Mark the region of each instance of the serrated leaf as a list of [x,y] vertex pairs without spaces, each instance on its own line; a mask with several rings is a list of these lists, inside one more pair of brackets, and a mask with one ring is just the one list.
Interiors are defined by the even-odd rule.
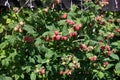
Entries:
[[16,38],[17,37],[13,35],[9,35],[4,38],[7,39],[8,42],[12,45],[15,43]]
[[5,41],[0,44],[0,49],[3,49],[9,45],[8,41]]
[[14,80],[10,77],[5,77],[5,80]]
[[88,57],[92,57],[94,55],[91,53],[87,53],[86,56]]
[[120,74],[120,62],[116,64],[115,68],[116,72]]
[[68,29],[65,25],[62,30],[62,35],[64,35],[64,36],[68,35]]
[[112,53],[110,56],[114,59],[119,60],[119,58],[117,54]]
[[104,76],[104,73],[102,72],[98,72],[98,75],[101,80]]
[[37,57],[37,62],[40,63],[42,62],[42,59],[40,55],[35,56]]
[[104,69],[106,70],[114,66],[114,64],[108,64],[106,68]]
[[28,33],[34,36],[35,37],[38,35],[34,29],[34,27],[30,25],[26,25],[22,28],[28,32],[26,33]]
[[2,60],[2,65],[4,66],[8,66],[9,64],[9,60],[7,58]]
[[36,80],[36,75],[33,71],[30,76],[30,79],[32,80]]
[[12,22],[12,20],[8,18],[6,21],[7,25],[8,24]]
[[45,56],[45,57],[49,59],[50,58],[54,55],[54,52],[49,49],[46,53]]
[[19,75],[15,74],[14,77],[15,75],[15,80],[18,80],[19,79]]
[[0,33],[2,33],[4,29],[0,26]]
[[45,26],[48,30],[52,31],[56,30],[55,25],[47,25]]

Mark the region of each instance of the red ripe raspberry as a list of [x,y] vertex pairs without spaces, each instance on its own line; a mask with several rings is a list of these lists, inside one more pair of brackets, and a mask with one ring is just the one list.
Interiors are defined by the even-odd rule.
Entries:
[[74,26],[74,30],[78,31],[79,29],[80,31],[80,27],[78,26]]
[[55,38],[56,40],[60,40],[61,39],[61,35],[57,35]]
[[93,56],[93,61],[96,61],[97,60],[97,56]]
[[115,32],[119,33],[120,31],[119,27],[118,29],[117,27],[115,30]]
[[65,70],[64,74],[68,75],[71,74],[71,71],[67,69],[68,70]]
[[92,27],[93,25],[94,24],[90,23],[89,26]]
[[108,35],[107,38],[110,39],[114,37],[114,33],[112,33]]
[[73,21],[68,19],[67,18],[66,23],[70,25],[74,25],[76,23]]
[[101,46],[100,48],[103,52],[105,50],[105,46]]
[[28,42],[32,42],[33,41],[33,37],[24,36],[23,39],[23,41]]
[[62,75],[63,75],[63,71],[60,71],[59,74]]
[[74,30],[78,31],[78,29],[79,31],[82,26],[82,24],[77,24],[79,25],[74,25]]
[[88,47],[84,44],[81,44],[80,47],[82,50],[86,50],[87,48]]
[[105,48],[108,52],[109,51],[111,50],[109,45],[106,45]]
[[97,60],[97,56],[95,56],[87,58],[91,61],[95,62]]
[[54,31],[54,34],[57,35],[60,33],[58,31]]
[[45,69],[42,69],[40,72],[42,75],[45,74]]
[[49,42],[50,40],[50,38],[48,37],[46,37],[46,41]]
[[103,65],[105,68],[109,63],[108,62],[104,62]]
[[71,33],[69,35],[71,39],[73,36],[73,34]]
[[59,6],[60,3],[60,0],[56,0],[56,2]]
[[112,51],[107,51],[106,55],[107,53],[107,56],[110,56],[111,52]]
[[52,40],[56,40],[54,39],[56,38],[53,34],[52,39]]
[[62,19],[66,19],[67,17],[67,13],[64,13],[61,17]]
[[73,32],[73,36],[77,36],[77,32],[75,32],[77,31]]
[[65,35],[64,37],[63,35],[62,40],[66,41],[68,39]]
[[103,0],[103,2],[108,2],[108,0]]
[[98,21],[101,21],[101,16],[99,16],[95,19]]

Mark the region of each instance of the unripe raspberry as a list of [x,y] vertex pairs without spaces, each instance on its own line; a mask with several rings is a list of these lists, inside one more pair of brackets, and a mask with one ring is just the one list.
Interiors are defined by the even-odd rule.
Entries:
[[94,49],[93,46],[88,46],[88,51],[90,51]]
[[19,28],[19,32],[22,33],[23,32],[22,28]]
[[50,8],[45,8],[44,7],[43,12],[47,13],[49,9]]
[[24,24],[24,22],[22,21],[19,23],[22,27]]
[[93,57],[89,57],[87,58],[91,61],[93,61]]
[[19,30],[19,26],[15,26],[17,27],[14,27],[14,31],[18,31]]

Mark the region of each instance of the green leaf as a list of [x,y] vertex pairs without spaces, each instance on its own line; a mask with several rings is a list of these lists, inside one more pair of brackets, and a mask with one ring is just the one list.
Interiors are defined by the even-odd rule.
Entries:
[[5,50],[0,50],[0,60],[6,57],[5,52]]
[[52,31],[56,30],[54,23],[53,25],[48,25],[44,26],[49,30]]
[[7,58],[2,60],[2,65],[4,66],[8,66],[9,64],[9,60]]
[[8,18],[6,21],[7,24],[8,22],[8,24],[12,22],[12,20]]
[[65,25],[62,30],[62,35],[64,35],[64,36],[68,35],[68,29]]
[[34,36],[34,37],[38,36],[38,35],[34,29],[34,27],[30,25],[26,25],[22,28],[28,32],[26,33],[28,33]]
[[119,58],[117,54],[112,53],[110,56],[114,59],[119,60]]
[[35,62],[34,58],[30,57],[29,58],[29,62],[34,63],[35,63]]
[[33,71],[30,76],[30,79],[32,80],[36,80],[36,75]]
[[9,45],[8,41],[5,41],[0,44],[0,49],[3,49]]
[[37,57],[37,62],[40,63],[42,62],[42,59],[40,55],[35,56]]
[[0,32],[1,34],[4,30],[4,25],[3,27],[0,23]]
[[94,55],[91,53],[87,53],[86,56],[88,57],[92,57]]
[[102,72],[98,72],[98,75],[101,80],[104,76],[104,73]]
[[66,25],[65,20],[62,20],[58,21],[58,24],[61,25],[65,25],[65,23]]
[[120,62],[116,64],[115,68],[116,72],[120,74]]
[[12,35],[8,35],[4,38],[7,39],[7,40],[11,45],[15,45],[14,44],[16,40],[16,36]]
[[108,64],[106,68],[105,69],[105,70],[109,69],[115,65],[113,64]]
[[54,52],[53,51],[49,49],[46,53],[45,56],[47,59],[51,58],[54,54]]
[[14,80],[10,77],[5,77],[5,80]]
[[15,75],[15,80],[18,80],[19,79],[19,75],[15,74],[14,77]]

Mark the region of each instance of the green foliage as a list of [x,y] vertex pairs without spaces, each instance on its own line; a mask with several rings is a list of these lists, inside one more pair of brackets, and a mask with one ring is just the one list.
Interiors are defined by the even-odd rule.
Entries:
[[119,14],[114,12],[108,12],[100,13],[100,9],[101,9],[100,5],[91,2],[87,2],[83,5],[86,7],[89,6],[89,9],[81,10],[76,6],[74,4],[70,11],[59,11],[55,9],[52,10],[48,7],[48,11],[44,11],[44,7],[34,11],[24,9],[18,14],[11,10],[8,13],[2,14],[1,18],[0,27],[0,80],[80,80],[118,80],[120,76],[120,61],[119,57],[120,49],[120,27],[119,29],[120,23]]

